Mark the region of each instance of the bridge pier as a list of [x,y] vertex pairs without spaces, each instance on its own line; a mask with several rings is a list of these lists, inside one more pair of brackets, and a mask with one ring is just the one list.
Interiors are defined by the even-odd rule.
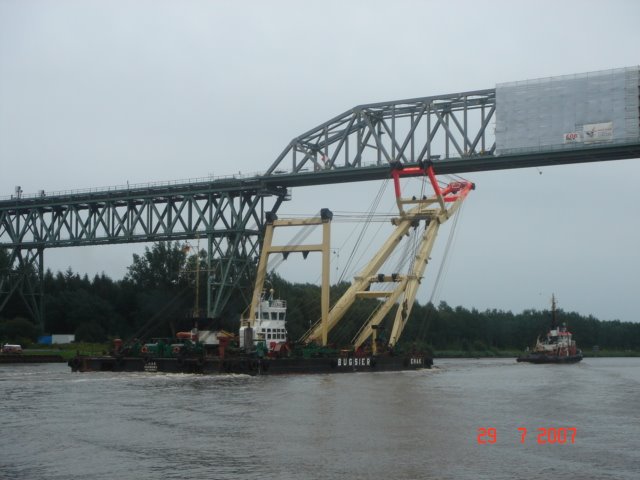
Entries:
[[24,248],[19,245],[11,249],[3,260],[4,265],[0,265],[0,312],[2,312],[14,294],[19,294],[29,314],[39,327],[44,328],[44,247],[30,248]]

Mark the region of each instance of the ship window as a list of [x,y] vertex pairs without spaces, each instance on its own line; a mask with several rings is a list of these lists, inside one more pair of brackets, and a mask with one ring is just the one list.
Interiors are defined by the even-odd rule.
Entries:
[[285,313],[283,312],[279,312],[278,314],[279,320],[284,320],[285,318]]
[[264,320],[268,320],[269,318],[269,313],[267,312],[262,312],[262,319]]
[[271,314],[271,318],[272,320],[276,320],[277,318],[277,314],[276,312],[272,312]]

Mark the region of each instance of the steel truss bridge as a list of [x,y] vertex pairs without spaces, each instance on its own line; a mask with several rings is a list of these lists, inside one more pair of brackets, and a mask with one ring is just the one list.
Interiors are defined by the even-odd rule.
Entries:
[[503,155],[496,152],[494,128],[496,105],[495,88],[461,93],[363,105],[357,106],[293,139],[264,174],[247,177],[233,177],[163,185],[144,185],[91,191],[22,195],[20,191],[10,198],[0,199],[0,245],[8,254],[8,265],[0,265],[0,315],[12,295],[20,295],[35,320],[44,322],[43,297],[44,252],[47,248],[194,239],[207,239],[209,272],[207,306],[208,317],[220,315],[234,289],[250,292],[268,212],[276,212],[292,187],[387,179],[393,166],[431,163],[437,175],[633,158],[640,158],[640,143],[590,146],[568,150],[555,150]]

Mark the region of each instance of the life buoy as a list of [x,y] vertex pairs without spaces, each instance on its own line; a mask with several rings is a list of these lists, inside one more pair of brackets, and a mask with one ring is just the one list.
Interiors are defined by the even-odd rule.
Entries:
[[148,348],[145,344],[141,349],[141,353],[148,353]]
[[180,351],[180,347],[178,346],[174,346],[172,350],[173,353],[179,353]]

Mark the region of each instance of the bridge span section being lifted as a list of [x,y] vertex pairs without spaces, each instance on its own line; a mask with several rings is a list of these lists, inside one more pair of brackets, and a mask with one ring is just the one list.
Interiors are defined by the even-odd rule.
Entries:
[[636,158],[640,158],[640,68],[635,67],[500,84],[490,89],[362,105],[353,108],[294,138],[263,174],[204,179],[196,181],[138,185],[70,192],[43,192],[26,196],[18,186],[13,196],[0,198],[0,247],[6,250],[9,262],[0,272],[0,314],[13,294],[20,294],[34,319],[43,323],[43,294],[44,252],[46,248],[206,238],[209,270],[207,316],[219,316],[234,289],[251,292],[255,263],[259,255],[267,211],[275,213],[288,196],[288,188],[386,179],[395,165],[431,164],[436,175]]

